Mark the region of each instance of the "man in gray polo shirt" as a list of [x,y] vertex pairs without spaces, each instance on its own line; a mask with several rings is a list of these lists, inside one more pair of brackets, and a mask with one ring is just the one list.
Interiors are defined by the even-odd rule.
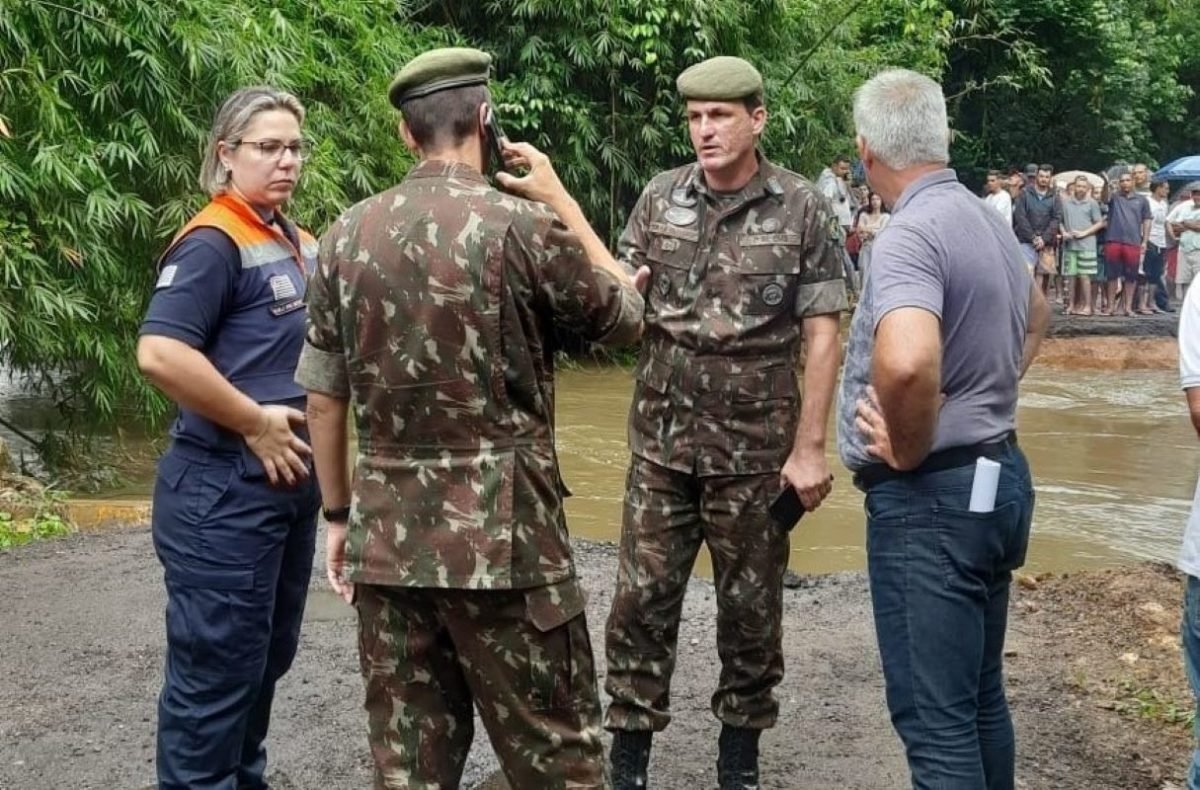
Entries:
[[[947,166],[949,135],[944,97],[937,83],[912,71],[896,70],[879,74],[858,90],[854,104],[858,148],[871,186],[892,208],[892,221],[876,238],[872,269],[852,324],[839,405],[838,442],[842,459],[866,495],[868,565],[875,623],[892,721],[905,746],[914,788],[1011,789],[1014,784],[1014,738],[1000,672],[1011,574],[1024,560],[1034,504],[1029,468],[1014,436],[1018,381],[1034,357],[1049,320],[1049,307],[1030,277],[1014,235],[997,213],[972,196]],[[1001,464],[994,506],[987,512],[968,511],[977,457],[983,456]]]

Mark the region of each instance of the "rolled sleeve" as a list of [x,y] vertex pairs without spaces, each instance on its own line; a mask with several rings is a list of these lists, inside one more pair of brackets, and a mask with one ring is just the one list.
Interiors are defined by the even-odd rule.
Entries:
[[617,291],[616,297],[611,300],[615,306],[615,314],[609,327],[601,331],[600,335],[594,341],[606,345],[620,346],[632,343],[639,338],[645,305],[643,297],[633,287],[621,285],[609,272],[597,271],[596,276],[600,290]]
[[839,312],[847,309],[848,305],[844,275],[844,248],[841,243],[841,226],[820,199],[810,201],[809,213],[801,231],[804,237],[803,260],[800,281],[794,304],[794,315],[798,318]]
[[338,398],[348,399],[350,395],[348,364],[343,353],[324,351],[313,346],[306,341],[302,348],[294,378],[297,384],[309,391],[322,393]]
[[796,300],[796,316],[800,318],[833,313],[838,313],[847,309],[848,305],[846,289],[844,280],[839,279],[815,283],[803,284],[799,287]]
[[340,308],[340,293],[336,252],[341,226],[338,222],[321,238],[318,254],[318,266],[310,278],[305,296],[306,306],[306,335],[294,379],[305,389],[344,398],[350,395],[348,364],[343,341],[342,312]]

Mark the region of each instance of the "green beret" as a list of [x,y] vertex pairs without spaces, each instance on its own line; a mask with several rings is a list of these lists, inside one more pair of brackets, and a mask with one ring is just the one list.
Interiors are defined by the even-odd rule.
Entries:
[[717,56],[694,65],[682,72],[677,79],[677,88],[681,96],[686,100],[719,101],[732,101],[763,93],[763,79],[755,67],[742,58],[727,56]]
[[443,90],[487,83],[492,59],[488,53],[472,48],[439,48],[422,53],[411,60],[400,70],[389,87],[388,96],[392,105],[398,109],[403,102]]

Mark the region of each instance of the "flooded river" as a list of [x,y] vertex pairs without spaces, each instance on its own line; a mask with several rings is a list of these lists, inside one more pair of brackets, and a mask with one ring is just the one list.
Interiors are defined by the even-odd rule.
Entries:
[[[1140,559],[1174,560],[1200,466],[1200,446],[1189,422],[1176,374],[1171,371],[1068,371],[1035,367],[1023,383],[1019,416],[1019,439],[1030,459],[1037,490],[1034,530],[1027,567],[1032,570],[1064,570],[1111,566]],[[569,525],[574,534],[611,541],[618,538],[626,466],[625,421],[632,389],[630,373],[608,368],[567,372],[561,376],[558,392],[558,435],[563,472],[574,495],[568,502]],[[831,432],[830,463],[836,477],[834,492],[818,511],[805,517],[793,532],[791,567],[802,574],[865,568],[862,496],[850,483],[850,474],[838,463]],[[707,556],[701,555],[702,571],[710,573]]]
[[[1173,560],[1200,467],[1200,444],[1191,428],[1174,371],[1075,371],[1036,367],[1023,384],[1019,420],[1020,441],[1030,458],[1038,493],[1033,540],[1027,563],[1031,570],[1066,570],[1117,565],[1138,559]],[[630,372],[608,366],[560,372],[558,390],[558,436],[564,475],[574,494],[568,501],[568,520],[573,534],[604,540],[618,539],[627,460],[625,424],[632,388]],[[802,574],[864,568],[862,495],[850,485],[848,472],[837,462],[831,433],[830,460],[836,479],[833,496],[816,512],[805,517],[793,534],[791,567]],[[136,440],[127,440],[127,465],[123,471],[130,484],[106,495],[123,498],[148,497],[153,473],[151,460]],[[0,393],[0,415],[33,429],[33,417],[46,415],[35,399],[22,398],[12,389]],[[700,555],[700,572],[710,573],[706,555]],[[14,438],[0,429],[6,441]]]

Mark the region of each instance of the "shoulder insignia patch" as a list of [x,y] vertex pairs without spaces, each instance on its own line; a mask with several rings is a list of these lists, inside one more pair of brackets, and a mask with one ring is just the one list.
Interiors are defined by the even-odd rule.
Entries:
[[169,265],[164,267],[161,271],[155,286],[156,289],[167,288],[172,284],[177,272],[177,265]]

